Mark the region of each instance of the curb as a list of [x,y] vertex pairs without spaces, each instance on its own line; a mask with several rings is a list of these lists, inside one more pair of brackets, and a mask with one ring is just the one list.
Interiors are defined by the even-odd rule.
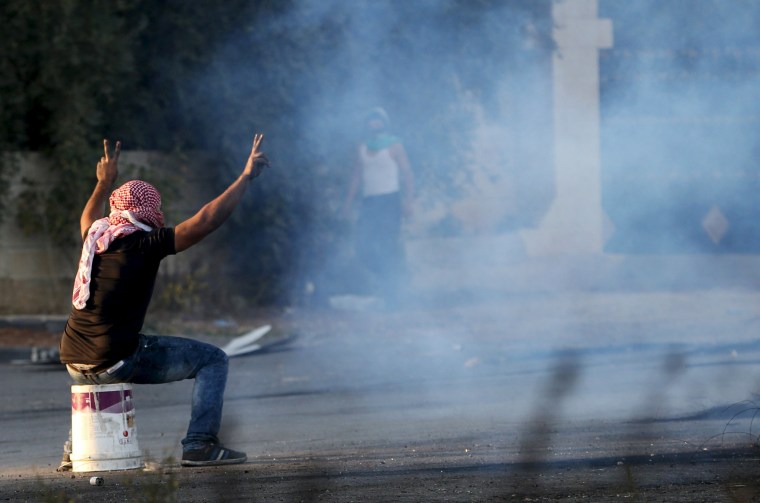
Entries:
[[31,348],[0,348],[0,364],[6,364],[10,363],[15,360],[29,360],[31,363]]
[[5,315],[0,317],[0,328],[10,327],[25,328],[44,329],[52,333],[62,331],[68,318],[68,315]]
[[[0,317],[0,328],[5,328],[7,327],[44,330],[51,333],[61,332],[65,326],[68,315],[6,315]],[[58,348],[48,347],[0,347],[0,364],[9,364],[18,361],[27,362],[36,366],[44,365],[46,366],[50,365],[49,361],[54,355],[48,353],[54,349],[56,353]]]

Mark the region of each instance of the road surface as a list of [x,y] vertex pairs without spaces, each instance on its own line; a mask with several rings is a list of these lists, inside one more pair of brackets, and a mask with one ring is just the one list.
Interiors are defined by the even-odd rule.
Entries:
[[89,486],[89,474],[55,473],[70,424],[70,383],[67,374],[56,366],[0,364],[3,398],[0,402],[0,501],[233,501],[613,501],[751,501],[760,495],[760,450],[755,445],[760,428],[760,396],[760,295],[752,291],[727,289],[672,292],[567,292],[425,306],[395,313],[330,310],[294,310],[270,321],[278,332],[298,335],[290,343],[231,361],[222,437],[231,447],[248,452],[249,462],[239,466],[183,469],[175,464],[188,418],[192,382],[134,387],[138,439],[146,460],[164,463],[160,471],[103,472],[104,486]]

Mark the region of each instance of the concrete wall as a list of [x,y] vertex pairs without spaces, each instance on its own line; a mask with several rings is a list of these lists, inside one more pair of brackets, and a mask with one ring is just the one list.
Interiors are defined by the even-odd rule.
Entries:
[[[70,308],[70,295],[80,251],[79,245],[62,248],[51,240],[44,221],[39,221],[33,234],[25,233],[16,223],[17,199],[27,186],[25,180],[32,181],[43,190],[50,187],[49,164],[40,154],[16,154],[17,165],[11,177],[9,206],[4,213],[0,229],[0,314],[66,314]],[[213,195],[215,184],[207,167],[208,159],[200,154],[192,156],[192,161],[173,160],[150,152],[126,152],[121,157],[119,183],[135,178],[143,178],[152,183],[161,191],[168,225],[173,225],[192,214]],[[191,250],[181,256],[167,258],[162,268],[162,274],[173,275],[187,270],[197,257],[198,251]],[[71,226],[74,241],[78,233],[78,221],[72,221]]]
[[17,209],[13,203],[24,190],[25,185],[22,180],[27,179],[33,181],[43,189],[50,187],[47,165],[39,154],[24,154],[15,156],[16,165],[10,181],[10,203],[3,214],[3,220],[0,226],[0,313],[41,313],[62,312],[62,300],[66,299],[65,291],[71,287],[75,264],[74,250],[62,250],[54,246],[44,230],[46,225],[44,221],[38,223],[39,233],[27,234],[16,225],[16,215]]

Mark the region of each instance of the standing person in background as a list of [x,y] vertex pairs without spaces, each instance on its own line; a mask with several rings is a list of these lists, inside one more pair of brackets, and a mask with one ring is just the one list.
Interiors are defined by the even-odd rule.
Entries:
[[380,288],[380,293],[389,309],[397,307],[403,278],[406,273],[403,244],[401,240],[401,226],[403,218],[411,217],[414,188],[412,172],[406,152],[399,138],[389,133],[390,121],[383,108],[375,107],[365,117],[366,135],[357,147],[353,172],[345,204],[346,214],[350,211],[357,194],[361,189],[361,201],[358,219],[356,223],[356,254],[365,267],[373,274]]
[[[167,256],[184,251],[202,240],[226,221],[252,182],[269,164],[266,156],[258,150],[264,136],[256,134],[247,163],[239,177],[220,195],[201,208],[194,216],[174,227],[164,227],[160,193],[151,185],[141,180],[131,180],[110,193],[118,175],[119,141],[112,154],[105,139],[104,154],[96,168],[97,183],[81,215],[80,228],[84,243],[72,295],[73,307],[61,338],[60,357],[76,384],[104,384],[121,383],[156,384],[194,378],[189,428],[183,441],[182,466],[201,466],[241,463],[247,459],[246,454],[222,446],[218,440],[228,368],[228,356],[215,346],[187,338],[144,335],[140,333],[151,298],[160,261]],[[110,215],[102,219],[107,199],[110,204]]]

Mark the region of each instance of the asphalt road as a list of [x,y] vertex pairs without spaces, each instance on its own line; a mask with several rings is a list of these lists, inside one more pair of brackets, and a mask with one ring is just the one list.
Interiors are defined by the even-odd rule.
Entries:
[[70,424],[70,381],[60,367],[0,364],[0,501],[535,501],[560,499],[564,501],[752,501],[760,496],[760,450],[754,446],[760,429],[758,387],[760,383],[760,295],[748,290],[708,290],[684,292],[647,292],[566,293],[422,307],[399,313],[327,311],[294,311],[273,322],[277,330],[298,335],[290,343],[231,361],[222,437],[230,446],[248,452],[248,464],[202,469],[179,468],[175,463],[188,418],[192,382],[134,387],[139,442],[146,459],[164,463],[160,471],[103,472],[104,486],[89,486],[89,474],[55,473]]

